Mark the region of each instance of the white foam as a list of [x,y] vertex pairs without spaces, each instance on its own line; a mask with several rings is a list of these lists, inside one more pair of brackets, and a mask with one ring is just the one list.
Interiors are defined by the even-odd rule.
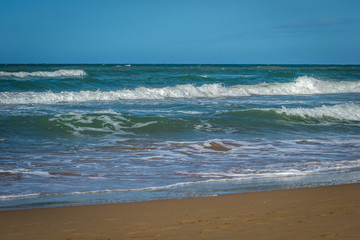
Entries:
[[208,78],[209,76],[205,74],[203,75],[198,75],[203,78]]
[[284,107],[280,109],[274,110],[278,113],[283,113],[287,115],[294,116],[307,117],[320,118],[329,117],[342,120],[360,121],[360,104],[341,104],[339,105],[329,106],[325,106],[313,108],[288,108]]
[[139,87],[132,90],[127,89],[114,91],[97,91],[63,92],[55,93],[50,91],[44,92],[0,92],[0,104],[49,104],[71,102],[104,101],[127,100],[148,100],[190,98],[208,98],[231,97],[238,97],[256,95],[299,95],[322,94],[349,93],[360,93],[360,81],[351,81],[335,82],[323,81],[309,77],[299,77],[294,82],[286,83],[259,84],[255,85],[239,85],[226,87],[221,84],[205,84],[201,86],[196,86],[191,84],[179,85],[173,87],[153,88]]
[[22,198],[36,197],[42,195],[39,193],[32,193],[30,194],[26,194],[12,195],[8,195],[0,196],[0,200],[8,200]]
[[[309,162],[307,164],[306,170],[302,170],[291,168],[278,171],[277,164],[270,164],[268,170],[256,171],[252,169],[244,169],[244,171],[240,173],[235,171],[225,172],[178,172],[179,174],[186,175],[190,175],[194,178],[195,177],[200,179],[205,177],[205,180],[182,182],[166,185],[140,188],[126,189],[109,189],[88,191],[78,192],[78,191],[66,193],[36,193],[13,195],[8,195],[0,196],[0,200],[8,200],[20,198],[25,198],[43,196],[53,196],[76,195],[92,194],[111,193],[131,192],[154,191],[185,187],[191,185],[211,183],[232,182],[247,180],[264,179],[272,179],[281,178],[298,177],[323,174],[329,171],[340,171],[344,169],[348,169],[360,166],[360,159],[351,161],[346,160],[337,162],[328,162],[324,163],[314,162],[313,163]],[[0,170],[4,172],[12,172],[5,170]],[[301,168],[301,166],[297,166],[297,168]]]
[[176,110],[169,110],[153,109],[148,110],[140,109],[131,109],[130,112],[134,112],[151,113],[169,113],[169,114],[173,113],[177,114],[176,113],[188,114],[192,115],[203,114],[203,112],[197,111],[192,111]]
[[[153,124],[157,123],[157,121],[153,121],[138,123],[132,123],[126,118],[121,115],[121,114],[111,110],[104,111],[97,111],[93,114],[81,113],[82,112],[77,113],[71,112],[67,114],[58,114],[48,120],[54,122],[59,125],[67,126],[69,131],[76,135],[81,135],[86,132],[112,133],[123,135],[128,135],[133,133],[124,131],[128,129],[132,129],[141,128]],[[99,125],[94,125],[95,121],[99,123]]]
[[[221,171],[217,172],[181,172],[182,175],[189,175],[195,178],[211,178],[206,180],[197,182],[192,182],[192,184],[211,182],[239,181],[245,180],[256,179],[273,179],[278,178],[297,177],[313,175],[324,174],[331,172],[341,172],[348,169],[355,168],[360,166],[360,160],[343,160],[345,161],[331,162],[324,162],[320,163],[315,161],[313,162],[307,162],[305,166],[300,164],[292,166],[287,169],[279,170],[277,164],[270,164],[266,166],[266,169],[259,170],[249,169],[244,169],[240,172],[236,171],[222,172]],[[191,183],[185,183],[188,185]]]
[[296,79],[292,82],[288,83],[276,83],[268,84],[252,85],[244,86],[244,88],[248,94],[253,95],[309,95],[324,94],[343,93],[347,93],[360,92],[360,81],[344,81],[338,82],[328,81],[324,81],[314,78],[306,76],[301,76]]
[[47,177],[51,175],[47,172],[41,171],[34,171],[26,169],[20,169],[8,170],[0,169],[0,173],[17,174],[27,174],[41,176]]
[[153,124],[157,123],[157,121],[149,121],[151,122],[142,123],[138,123],[134,124],[131,128],[140,128]]
[[0,71],[0,77],[15,77],[19,78],[34,77],[81,77],[87,75],[85,71],[83,70],[69,70],[61,69],[63,70],[51,71],[46,71],[26,72],[22,72],[24,71],[18,72],[10,72]]
[[199,178],[212,178],[208,180],[205,181],[217,182],[218,181],[235,181],[251,179],[264,179],[271,178],[290,177],[310,175],[311,174],[315,172],[311,171],[302,171],[295,169],[290,169],[282,171],[278,171],[274,170],[272,172],[269,168],[268,172],[262,173],[258,173],[255,171],[251,169],[243,169],[245,170],[241,173],[233,172],[209,172],[187,173],[185,172],[181,174],[187,175],[187,174],[198,177]]

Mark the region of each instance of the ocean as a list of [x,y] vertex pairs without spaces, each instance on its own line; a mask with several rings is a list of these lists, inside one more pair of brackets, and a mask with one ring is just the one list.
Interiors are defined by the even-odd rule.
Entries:
[[215,196],[220,194],[356,183],[360,182],[360,65],[117,65],[0,65],[0,210],[99,204],[208,196]]

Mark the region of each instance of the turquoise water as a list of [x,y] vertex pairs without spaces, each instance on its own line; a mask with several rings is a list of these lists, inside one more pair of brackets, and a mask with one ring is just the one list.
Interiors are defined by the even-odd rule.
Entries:
[[137,201],[198,196],[210,196],[226,193],[269,190],[351,183],[360,182],[360,66],[282,65],[0,65],[0,210],[10,209]]

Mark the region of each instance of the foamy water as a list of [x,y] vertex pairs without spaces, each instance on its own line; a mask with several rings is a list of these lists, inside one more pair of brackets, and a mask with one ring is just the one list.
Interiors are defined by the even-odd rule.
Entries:
[[360,121],[360,104],[339,104],[341,105],[329,106],[324,105],[320,107],[310,108],[288,108],[284,107],[274,110],[278,113],[283,113],[290,116],[299,116],[304,118],[308,117],[321,119],[324,118],[332,118],[342,120]]
[[10,209],[137,201],[198,196],[210,196],[227,193],[328,185],[358,182],[360,166],[360,68],[356,66],[327,66],[297,65],[291,66],[219,65],[195,66],[127,65],[58,65],[0,66],[0,209]]
[[360,81],[350,82],[338,82],[322,81],[314,78],[304,77],[300,77],[290,83],[257,84],[255,85],[237,85],[229,87],[225,87],[219,83],[211,84],[204,84],[200,86],[196,86],[191,84],[182,85],[178,85],[174,87],[152,88],[139,87],[132,90],[127,89],[114,91],[103,91],[99,90],[95,91],[63,92],[55,93],[50,91],[44,92],[4,92],[0,93],[0,104],[47,104],[73,102],[104,101],[129,100],[157,100],[162,99],[183,98],[187,99],[192,98],[208,98],[231,97],[243,97],[255,95],[304,95],[325,94],[348,93],[360,93]]

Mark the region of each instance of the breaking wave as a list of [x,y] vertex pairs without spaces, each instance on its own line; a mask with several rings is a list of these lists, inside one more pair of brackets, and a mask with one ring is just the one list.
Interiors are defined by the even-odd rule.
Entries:
[[249,85],[238,85],[226,87],[219,83],[196,86],[191,84],[179,85],[173,87],[153,88],[139,87],[132,90],[127,89],[112,91],[81,91],[77,92],[67,91],[56,93],[51,91],[45,92],[0,92],[0,104],[48,104],[72,102],[104,101],[125,100],[148,100],[192,98],[209,98],[232,97],[237,97],[257,95],[305,95],[326,94],[349,93],[360,93],[360,81],[345,81],[339,82],[323,81],[315,78],[303,76],[296,79],[295,81],[287,83],[277,83]]
[[298,116],[304,118],[310,117],[313,118],[332,118],[341,120],[356,121],[360,121],[360,104],[341,104],[340,105],[330,106],[324,106],[313,108],[288,108],[284,107],[280,109],[275,110],[276,112],[281,114],[285,114],[289,116]]
[[81,77],[87,75],[85,71],[81,70],[58,70],[56,71],[44,71],[26,72],[22,71],[18,72],[12,72],[0,71],[0,77],[14,77],[18,78],[35,77]]

